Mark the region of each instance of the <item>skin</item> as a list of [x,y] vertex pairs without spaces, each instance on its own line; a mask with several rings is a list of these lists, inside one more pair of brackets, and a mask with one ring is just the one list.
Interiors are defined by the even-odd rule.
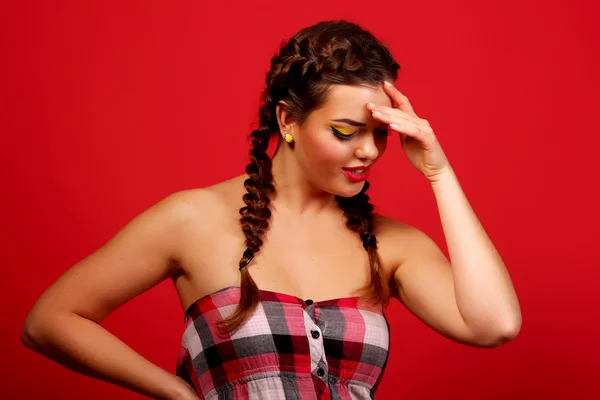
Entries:
[[[357,235],[346,228],[341,212],[334,203],[334,195],[352,196],[361,190],[363,183],[350,182],[340,170],[344,167],[373,164],[383,155],[388,141],[398,134],[406,156],[431,184],[437,202],[452,264],[429,237],[417,229],[382,215],[374,215],[374,227],[384,274],[392,280],[393,293],[411,312],[437,332],[455,341],[477,347],[494,347],[514,338],[520,329],[521,317],[518,301],[505,266],[472,210],[429,123],[416,115],[407,98],[394,88],[382,85],[377,87],[359,86],[333,86],[325,105],[311,114],[304,124],[299,125],[289,117],[284,102],[277,106],[277,117],[282,137],[288,132],[295,138],[293,148],[282,141],[273,159],[273,175],[278,192],[272,203],[272,224],[262,248],[248,268],[259,288],[291,294],[317,301],[354,295],[356,290],[368,284],[369,274],[368,258]],[[24,324],[22,339],[27,346],[76,371],[120,385],[153,398],[164,399],[198,399],[196,395],[181,379],[149,362],[99,325],[106,316],[126,302],[168,278],[173,281],[184,310],[200,297],[227,286],[239,286],[238,262],[245,248],[238,211],[243,204],[245,174],[206,188],[183,191],[171,194],[133,219],[105,245],[66,271],[40,298],[30,312]],[[349,118],[366,123],[350,140],[342,141],[331,132],[330,121],[339,118]],[[389,137],[375,131],[389,125],[393,135]],[[349,126],[337,123],[347,134]]]
[[[286,202],[293,202],[294,208],[302,210],[312,205],[331,206],[335,195],[350,197],[356,195],[362,190],[364,183],[351,183],[341,171],[342,168],[373,164],[384,154],[387,144],[387,124],[377,121],[371,117],[371,113],[364,105],[370,102],[391,106],[391,100],[382,88],[374,88],[367,86],[335,86],[331,89],[326,103],[318,109],[313,111],[308,119],[300,126],[290,118],[285,109],[286,102],[281,102],[277,109],[277,116],[282,136],[289,133],[295,138],[293,151],[289,146],[281,146],[274,158],[274,173],[276,181],[283,183],[291,190],[281,190]],[[349,119],[364,123],[365,127],[357,127],[345,122],[332,122],[339,119]],[[332,126],[349,139],[343,140],[333,134]]]

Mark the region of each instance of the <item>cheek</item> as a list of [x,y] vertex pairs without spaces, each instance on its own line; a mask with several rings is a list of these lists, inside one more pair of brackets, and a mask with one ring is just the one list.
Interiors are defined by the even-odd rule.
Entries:
[[332,165],[337,166],[344,165],[351,156],[351,151],[350,146],[348,146],[334,138],[328,138],[324,137],[318,138],[312,138],[309,139],[304,148],[305,157],[309,167],[315,167]]

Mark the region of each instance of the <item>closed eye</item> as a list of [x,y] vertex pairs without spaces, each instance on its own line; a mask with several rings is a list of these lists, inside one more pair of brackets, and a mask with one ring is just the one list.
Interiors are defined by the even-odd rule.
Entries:
[[331,125],[330,126],[330,127],[335,136],[343,140],[349,140],[356,132],[357,131],[352,131],[348,129],[342,128],[337,128]]
[[[353,131],[348,128],[340,127],[335,127],[331,124],[330,127],[335,136],[343,140],[348,140],[358,131]],[[379,135],[385,136],[389,136],[390,134],[389,130],[387,129],[376,129],[374,132]]]

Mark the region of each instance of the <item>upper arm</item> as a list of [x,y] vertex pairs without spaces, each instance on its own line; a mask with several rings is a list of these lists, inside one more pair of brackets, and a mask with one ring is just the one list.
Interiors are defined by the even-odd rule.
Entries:
[[186,224],[190,224],[194,218],[193,203],[191,191],[181,191],[168,196],[136,216],[107,242],[97,250],[71,267],[42,294],[28,316],[28,320],[45,318],[57,313],[74,313],[91,320],[101,322],[108,314],[127,301],[156,285],[176,272],[179,247]]
[[385,242],[389,248],[388,252],[395,261],[396,267],[391,279],[392,293],[409,311],[432,329],[448,338],[464,344],[475,345],[477,341],[472,332],[465,323],[463,318],[457,306],[453,274],[450,263],[439,247],[428,235],[414,227],[387,218],[385,225]]
[[397,269],[394,274],[394,282],[397,289],[397,298],[418,318],[437,332],[451,339],[461,343],[473,345],[477,342],[472,332],[466,324],[459,310],[456,299],[453,274],[450,263],[435,242],[424,233],[412,227],[411,240],[412,250],[404,262]]

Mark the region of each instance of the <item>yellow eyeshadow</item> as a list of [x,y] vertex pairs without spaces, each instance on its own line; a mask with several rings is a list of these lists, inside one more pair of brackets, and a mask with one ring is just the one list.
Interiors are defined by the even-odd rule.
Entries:
[[355,131],[350,128],[338,126],[333,124],[329,123],[330,126],[334,128],[340,133],[344,135],[351,135],[355,133]]

